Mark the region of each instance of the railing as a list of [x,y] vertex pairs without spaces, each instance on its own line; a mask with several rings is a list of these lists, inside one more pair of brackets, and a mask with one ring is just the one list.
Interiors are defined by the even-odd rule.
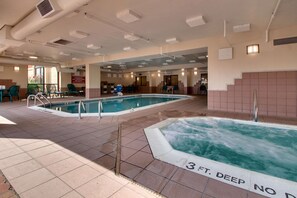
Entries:
[[[81,119],[82,117],[81,112],[81,108],[83,109],[86,114],[86,110],[85,105],[83,101],[79,101],[78,106],[78,119]],[[101,114],[103,109],[102,102],[100,99],[98,102],[98,119],[101,119],[102,117],[102,115]]]
[[83,118],[81,116],[81,108],[83,108],[83,109],[86,114],[86,110],[85,105],[83,101],[79,101],[78,106],[78,119],[79,119]]
[[102,115],[101,114],[103,109],[102,102],[100,99],[98,102],[98,119],[101,119],[102,117]]
[[252,114],[253,118],[252,117],[253,121],[257,122],[258,120],[258,109],[257,98],[257,94],[256,90],[254,90],[253,95],[253,110]]
[[47,102],[48,105],[49,103],[51,107],[51,103],[42,93],[38,93],[34,95],[34,94],[29,95],[27,98],[27,107],[29,107],[30,99],[30,98],[34,97],[34,105],[38,104],[36,103],[37,99],[44,107],[45,109],[46,103],[45,103],[40,99],[45,99]]

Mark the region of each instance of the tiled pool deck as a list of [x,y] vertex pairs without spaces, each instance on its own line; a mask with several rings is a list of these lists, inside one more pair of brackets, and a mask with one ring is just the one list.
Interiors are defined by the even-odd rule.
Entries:
[[[204,197],[249,198],[264,197],[188,171],[154,159],[144,133],[143,129],[169,117],[178,117],[206,115],[230,117],[240,119],[250,119],[250,115],[207,111],[206,106],[206,97],[195,97],[192,99],[165,105],[116,117],[105,117],[100,120],[95,117],[87,117],[80,120],[76,118],[62,118],[49,113],[32,110],[26,107],[26,102],[0,103],[0,115],[16,124],[2,124],[3,120],[0,116],[0,169],[19,196],[31,198],[38,197],[61,197],[65,198],[88,197],[157,197],[162,196],[175,198],[176,197]],[[119,122],[122,128],[121,145],[121,155],[120,176],[114,175],[118,127]],[[283,119],[268,117],[261,117],[261,121],[291,124],[297,125],[297,119]],[[68,100],[66,98],[57,100]]]

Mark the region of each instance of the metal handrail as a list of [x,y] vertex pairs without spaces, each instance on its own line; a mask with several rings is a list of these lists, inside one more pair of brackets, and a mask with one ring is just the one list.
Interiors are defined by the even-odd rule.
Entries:
[[100,99],[98,102],[98,119],[101,119],[102,117],[101,112],[102,114],[103,107],[102,102]]
[[254,90],[253,95],[253,121],[257,122],[258,120],[258,109],[257,98],[257,94],[256,90]]
[[34,97],[34,105],[36,105],[36,100],[38,100],[44,107],[45,109],[46,104],[39,98],[41,98],[45,99],[50,105],[51,107],[52,103],[43,95],[41,94],[43,93],[38,93],[35,95],[32,94],[27,97],[27,107],[29,107],[30,98],[33,97]]

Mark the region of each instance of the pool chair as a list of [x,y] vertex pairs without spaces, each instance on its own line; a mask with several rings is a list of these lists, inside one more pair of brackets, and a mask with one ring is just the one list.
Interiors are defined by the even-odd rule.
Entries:
[[14,85],[8,88],[10,89],[7,89],[7,92],[3,94],[2,98],[8,97],[10,102],[14,101],[13,100],[13,97],[17,97],[19,101],[19,98],[20,100],[19,93],[20,86]]
[[68,91],[67,94],[70,95],[79,95],[79,92],[73,84],[67,84]]

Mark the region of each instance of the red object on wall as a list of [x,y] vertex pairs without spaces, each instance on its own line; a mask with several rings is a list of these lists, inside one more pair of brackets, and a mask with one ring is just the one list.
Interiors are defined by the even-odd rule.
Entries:
[[71,78],[71,82],[74,83],[85,83],[85,77],[83,76],[72,76]]

